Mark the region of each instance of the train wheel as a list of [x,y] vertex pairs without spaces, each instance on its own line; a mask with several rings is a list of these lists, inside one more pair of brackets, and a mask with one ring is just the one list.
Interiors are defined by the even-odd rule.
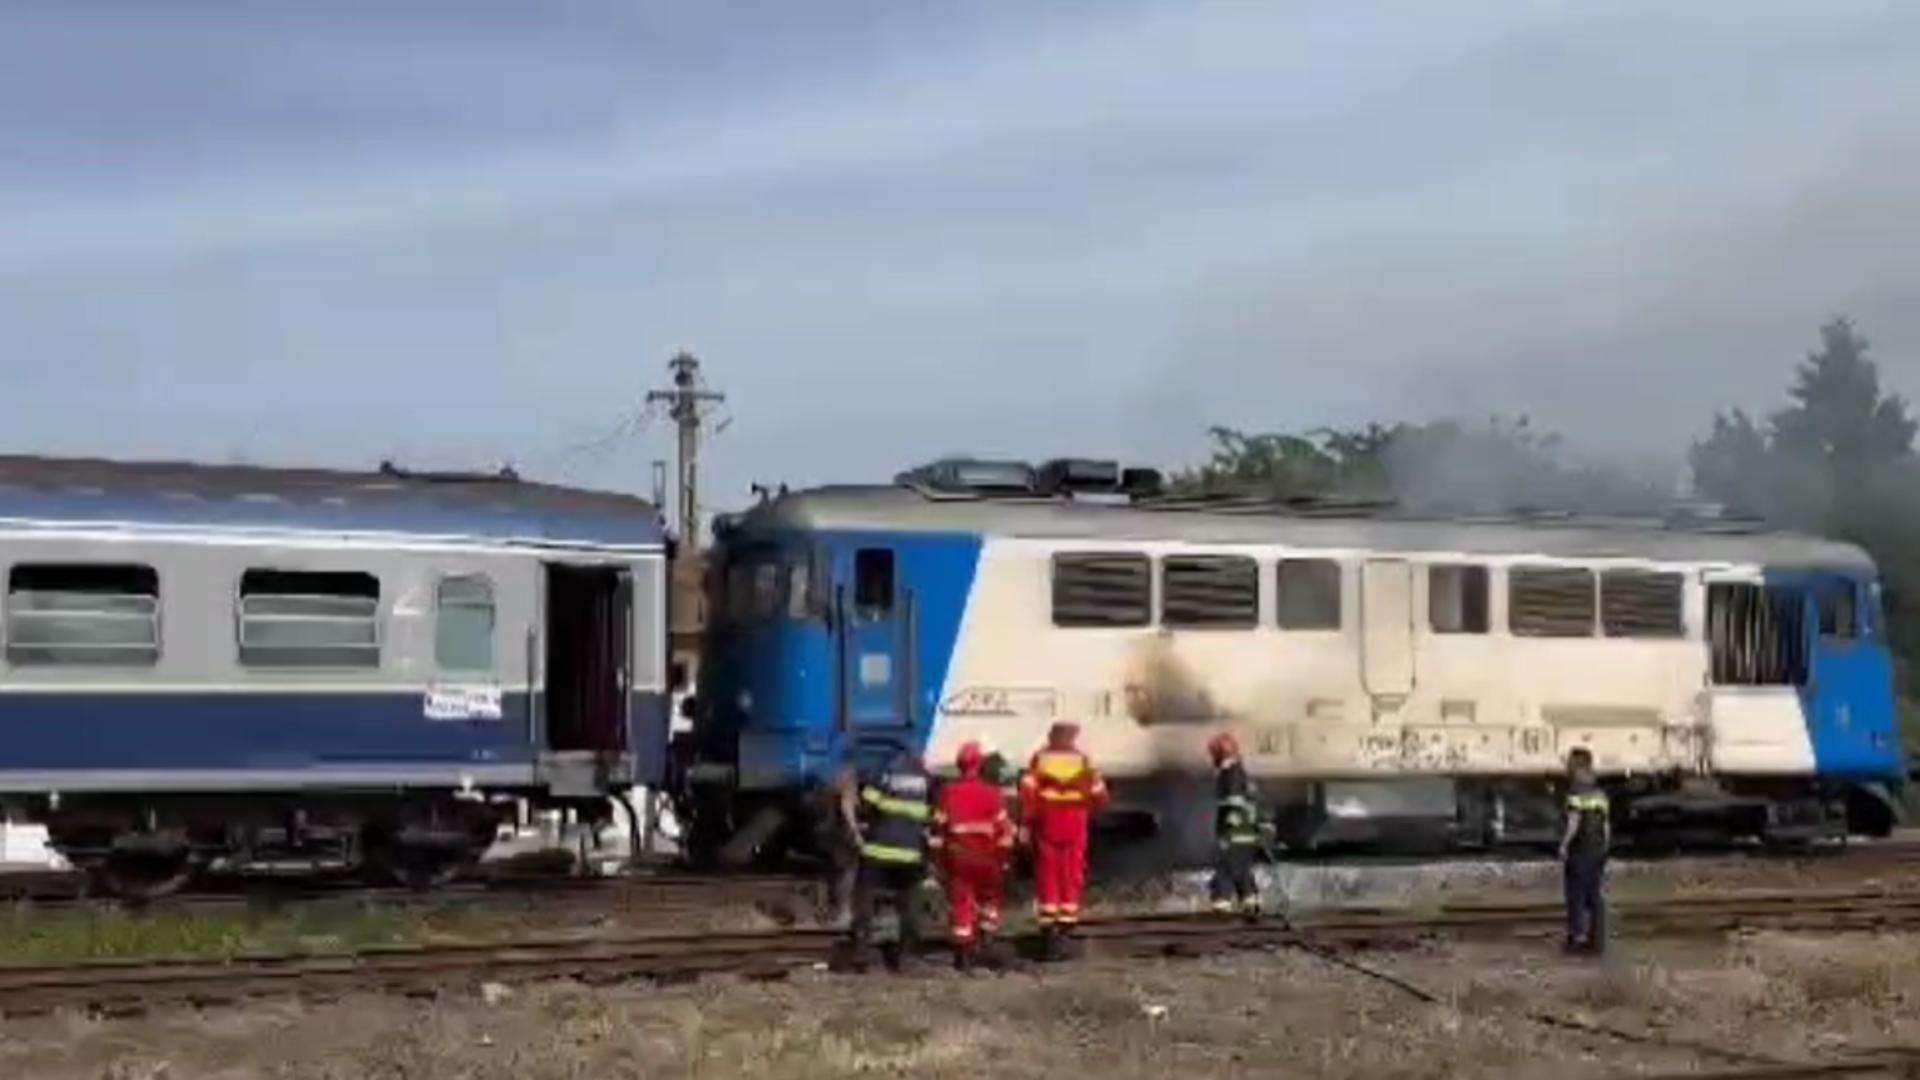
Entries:
[[424,891],[445,886],[454,880],[471,861],[467,852],[456,847],[400,844],[380,846],[368,852],[368,861],[385,877],[394,883],[413,890]]
[[185,849],[177,851],[113,851],[91,869],[93,881],[100,891],[111,896],[138,901],[155,899],[175,893],[191,880],[195,869],[190,854]]

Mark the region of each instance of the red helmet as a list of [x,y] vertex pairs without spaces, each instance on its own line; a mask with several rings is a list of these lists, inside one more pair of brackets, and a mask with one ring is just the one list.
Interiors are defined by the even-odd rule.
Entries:
[[1231,733],[1221,732],[1213,736],[1209,741],[1207,745],[1208,752],[1213,761],[1218,764],[1239,756],[1239,748],[1237,742]]
[[1073,749],[1079,733],[1079,725],[1069,721],[1061,721],[1053,724],[1047,733],[1047,742],[1050,749],[1061,750]]
[[977,774],[983,765],[984,755],[981,745],[975,741],[967,741],[959,747],[956,758],[957,768],[962,775],[969,776]]

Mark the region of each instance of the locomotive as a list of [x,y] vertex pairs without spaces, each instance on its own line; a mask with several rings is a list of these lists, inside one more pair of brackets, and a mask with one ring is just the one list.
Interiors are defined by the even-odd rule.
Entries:
[[904,748],[940,768],[964,740],[979,740],[1021,761],[1054,720],[1071,719],[1116,792],[1108,826],[1204,845],[1205,815],[1190,812],[1210,733],[1233,731],[1290,848],[1430,835],[1469,846],[1551,842],[1560,763],[1574,746],[1592,750],[1625,832],[1801,842],[1891,829],[1904,772],[1875,565],[1858,547],[1693,511],[1637,520],[1554,514],[1422,515],[1379,502],[1190,497],[1166,493],[1153,473],[1099,461],[1013,462],[948,459],[901,473],[893,483],[791,491],[718,521],[710,569],[710,626],[680,779],[692,843],[701,855],[739,861],[807,845],[813,792],[843,761],[877,760]]

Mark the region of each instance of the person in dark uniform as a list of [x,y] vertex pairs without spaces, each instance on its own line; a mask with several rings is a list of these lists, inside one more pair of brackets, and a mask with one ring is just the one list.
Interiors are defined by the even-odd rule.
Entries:
[[849,939],[855,967],[864,966],[878,908],[883,904],[893,907],[899,927],[898,941],[884,952],[888,966],[897,970],[916,953],[920,938],[918,893],[926,873],[927,830],[931,814],[929,777],[918,758],[901,750],[881,772],[859,783],[855,820],[859,863],[854,885]]
[[1566,800],[1566,824],[1559,850],[1562,861],[1567,925],[1566,947],[1569,952],[1604,953],[1606,937],[1604,880],[1611,839],[1610,803],[1597,782],[1591,752],[1583,747],[1572,750],[1567,758],[1568,792]]
[[1237,742],[1230,733],[1220,732],[1208,742],[1208,752],[1216,770],[1216,793],[1214,818],[1215,864],[1210,886],[1211,905],[1214,912],[1254,916],[1260,913],[1260,897],[1254,867],[1263,839],[1254,789],[1241,758]]

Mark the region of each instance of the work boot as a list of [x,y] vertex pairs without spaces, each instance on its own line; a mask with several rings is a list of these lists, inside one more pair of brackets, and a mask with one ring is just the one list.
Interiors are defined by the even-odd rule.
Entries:
[[1001,942],[991,934],[983,934],[977,946],[977,960],[990,970],[999,971],[1006,967],[1007,959]]
[[954,965],[957,972],[968,973],[972,971],[975,965],[975,947],[970,944],[960,944],[955,947],[954,954]]

